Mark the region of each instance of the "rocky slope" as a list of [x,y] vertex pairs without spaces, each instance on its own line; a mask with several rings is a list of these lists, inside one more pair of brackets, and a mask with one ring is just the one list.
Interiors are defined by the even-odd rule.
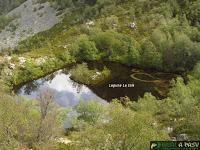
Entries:
[[49,29],[63,19],[61,17],[57,15],[55,8],[51,6],[51,4],[47,2],[42,4],[37,3],[37,0],[27,0],[27,1],[7,14],[9,16],[11,16],[15,18],[0,34],[0,50],[4,49],[5,48],[14,48],[20,41],[25,39],[28,37],[32,36],[37,33]]

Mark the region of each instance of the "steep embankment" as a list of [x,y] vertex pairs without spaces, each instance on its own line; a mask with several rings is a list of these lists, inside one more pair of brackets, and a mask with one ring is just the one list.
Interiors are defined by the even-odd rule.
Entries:
[[11,47],[12,48],[16,46],[20,41],[25,39],[28,37],[32,36],[37,33],[49,29],[56,24],[62,19],[60,16],[58,16],[55,8],[51,6],[52,5],[48,2],[41,4],[36,2],[38,1],[35,0],[27,0],[27,1],[7,14],[7,16],[10,16],[15,18],[0,34],[0,50]]

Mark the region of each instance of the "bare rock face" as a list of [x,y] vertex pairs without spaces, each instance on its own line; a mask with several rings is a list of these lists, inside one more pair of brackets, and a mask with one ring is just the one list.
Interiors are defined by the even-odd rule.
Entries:
[[61,17],[57,16],[55,8],[51,7],[51,4],[47,2],[42,4],[37,3],[37,0],[27,0],[27,1],[7,14],[9,16],[15,17],[15,18],[0,34],[0,50],[1,50],[5,48],[12,48],[16,47],[18,43],[22,40],[26,39],[28,37],[32,36],[37,33],[43,31],[50,29],[52,27],[56,24],[61,21]]

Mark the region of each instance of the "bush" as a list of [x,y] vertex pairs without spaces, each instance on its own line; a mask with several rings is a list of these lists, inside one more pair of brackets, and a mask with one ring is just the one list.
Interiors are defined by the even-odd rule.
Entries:
[[108,112],[104,116],[104,120],[97,123],[92,126],[87,126],[84,130],[77,133],[76,132],[72,133],[72,138],[76,141],[80,141],[75,143],[70,144],[71,148],[75,150],[87,148],[92,149],[124,149],[122,150],[131,149],[136,149],[145,150],[149,148],[149,141],[152,140],[161,139],[166,140],[170,138],[165,133],[159,132],[156,128],[152,126],[153,121],[152,116],[146,113],[136,113],[127,108],[126,109],[122,106],[118,104],[110,104],[107,108],[105,112]]
[[182,33],[176,33],[173,38],[175,39],[169,48],[170,49],[166,49],[163,53],[163,58],[164,64],[169,70],[180,71],[184,71],[191,70],[196,63],[200,60],[200,57],[199,44],[192,42],[188,36]]
[[98,120],[102,119],[101,117],[103,116],[104,110],[104,106],[98,102],[94,101],[89,101],[87,102],[80,102],[75,108],[75,109],[79,116],[78,117],[79,120],[82,120],[88,123],[93,124],[97,122]]
[[92,70],[88,69],[88,67],[86,63],[83,63],[78,65],[70,71],[71,73],[71,78],[78,82],[80,82],[84,84],[93,85],[99,84],[99,83],[103,82],[109,78],[111,73],[110,74],[110,70],[108,70],[105,66],[104,69],[101,71],[100,71],[96,69]]
[[[59,119],[61,114],[64,110],[60,110],[51,100],[49,96],[48,98],[49,93],[41,94],[43,98],[36,101],[33,100],[29,101],[23,99],[19,97],[12,97],[8,95],[3,93],[0,90],[0,112],[1,116],[0,121],[0,149],[23,149],[25,148],[30,149],[38,147],[44,143],[47,147],[54,143],[55,144],[52,140],[59,136],[60,136],[62,123]],[[44,115],[43,111],[45,113],[45,117]]]
[[2,16],[4,15],[0,16],[0,32],[4,29],[5,29],[6,26],[10,24],[9,23],[14,19],[12,17]]
[[98,51],[96,47],[94,42],[89,40],[89,38],[85,35],[83,36],[81,36],[78,41],[77,44],[76,42],[74,46],[73,44],[72,52],[74,56],[78,59],[83,60],[98,60]]
[[147,40],[147,41],[144,42],[141,47],[142,50],[141,55],[141,63],[140,63],[143,67],[147,68],[162,69],[162,56],[160,52],[158,51],[157,50],[153,43],[152,42]]
[[133,39],[129,38],[129,37],[122,34],[118,33],[114,31],[105,31],[107,32],[102,32],[92,33],[91,36],[91,40],[93,40],[94,41],[97,48],[101,54],[102,58],[104,58],[108,60],[126,63],[131,64],[138,64],[139,60],[139,52],[136,45],[133,41]]

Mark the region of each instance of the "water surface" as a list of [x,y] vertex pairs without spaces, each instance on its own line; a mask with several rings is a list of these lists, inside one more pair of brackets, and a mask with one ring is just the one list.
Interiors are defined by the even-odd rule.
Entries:
[[[89,69],[94,69],[95,68],[101,70],[105,66],[111,70],[111,76],[107,81],[94,86],[89,86],[82,84],[76,82],[70,79],[70,68],[63,69],[55,72],[45,77],[32,81],[21,86],[16,88],[16,93],[23,96],[33,99],[37,98],[43,89],[49,89],[53,90],[55,94],[54,96],[57,103],[62,106],[67,107],[76,105],[80,101],[96,100],[102,102],[111,101],[112,99],[127,96],[131,98],[131,100],[137,100],[138,98],[143,96],[145,92],[150,92],[158,98],[163,98],[166,94],[170,84],[170,80],[175,76],[172,74],[168,74],[157,72],[147,71],[136,69],[119,64],[115,63],[89,63]],[[112,88],[111,85],[122,85],[128,87],[120,87]]]

